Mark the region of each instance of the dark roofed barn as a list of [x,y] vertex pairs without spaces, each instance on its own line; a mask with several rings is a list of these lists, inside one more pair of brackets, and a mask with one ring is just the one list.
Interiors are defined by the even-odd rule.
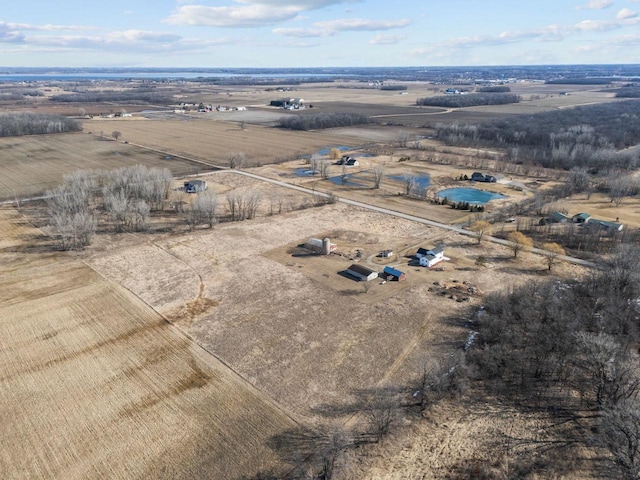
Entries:
[[378,277],[378,272],[358,264],[353,264],[347,269],[347,273],[357,278],[362,281],[369,281],[374,279]]

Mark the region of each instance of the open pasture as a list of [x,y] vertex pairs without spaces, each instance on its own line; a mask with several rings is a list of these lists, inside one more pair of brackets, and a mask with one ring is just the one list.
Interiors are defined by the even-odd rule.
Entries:
[[[243,476],[279,465],[276,455],[267,445],[271,437],[296,424],[275,404],[183,334],[130,292],[101,276],[79,260],[64,255],[32,253],[15,258],[14,246],[25,232],[19,215],[6,207],[0,210],[0,230],[5,233],[0,254],[0,278],[13,280],[0,282],[0,419],[2,423],[0,465],[4,478],[126,479],[145,478],[201,478],[205,471],[208,478],[236,480]],[[11,243],[6,232],[14,232],[18,237]]]
[[[87,261],[106,277],[122,284],[183,327],[190,336],[298,418],[314,422],[324,419],[323,405],[348,401],[358,390],[371,387],[384,379],[406,381],[429,353],[438,356],[451,347],[463,344],[468,333],[449,317],[464,319],[465,308],[482,298],[466,291],[471,286],[484,293],[547,274],[543,259],[525,254],[514,263],[507,248],[491,244],[476,246],[475,240],[412,222],[341,204],[336,204],[236,223],[222,223],[210,230],[199,230],[185,235],[157,237],[151,247],[142,235],[139,244],[94,253]],[[339,256],[296,256],[295,247],[308,238],[333,233],[339,250],[349,255],[362,248],[362,262],[382,271],[383,265],[375,256],[381,247],[398,249],[392,264],[405,268],[416,248],[442,242],[449,260],[440,272],[413,266],[406,269],[408,280],[404,284],[374,282],[365,293],[362,283],[339,274],[355,261]],[[470,301],[458,302],[433,285],[437,280],[459,286]],[[480,270],[474,262],[478,255],[486,255],[491,266]],[[162,294],[170,290],[169,302]],[[564,273],[564,266],[558,266],[557,272]]]
[[[162,154],[108,139],[80,133],[0,138],[0,199],[10,199],[41,194],[47,190],[56,186],[62,181],[63,176],[77,170],[94,170],[98,169],[111,170],[126,166],[141,164],[148,167],[169,168],[175,176],[194,173],[205,168],[203,165],[174,157],[170,158]],[[112,130],[103,132],[110,137]]]

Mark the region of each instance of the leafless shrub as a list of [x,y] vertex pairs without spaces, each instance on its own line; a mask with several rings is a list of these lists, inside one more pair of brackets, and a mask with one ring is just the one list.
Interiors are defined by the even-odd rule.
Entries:
[[211,191],[207,190],[199,194],[192,203],[191,208],[195,213],[196,219],[201,223],[206,223],[211,229],[217,221],[216,212],[218,201],[217,196]]
[[402,176],[402,180],[404,187],[405,193],[407,196],[411,196],[418,184],[417,177],[413,175],[406,174]]
[[234,153],[230,153],[228,156],[228,161],[230,169],[240,169],[244,167],[247,161],[247,157],[245,153],[239,152]]
[[384,177],[385,169],[383,165],[376,165],[372,170],[372,174],[374,183],[374,187],[375,189],[379,189],[383,178]]
[[227,203],[229,208],[230,216],[232,221],[239,221],[254,218],[261,202],[262,196],[259,191],[234,190],[227,195]]

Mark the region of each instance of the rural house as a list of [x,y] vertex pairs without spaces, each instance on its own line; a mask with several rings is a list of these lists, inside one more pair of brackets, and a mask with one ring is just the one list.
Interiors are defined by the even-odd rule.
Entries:
[[347,273],[357,278],[361,281],[369,281],[374,279],[378,277],[378,272],[358,264],[353,264],[347,269]]
[[416,254],[416,256],[419,260],[421,266],[431,267],[442,261],[446,260],[446,257],[444,257],[444,250],[442,246],[439,246],[429,250],[423,248],[419,248]]
[[205,180],[193,180],[184,182],[184,191],[187,193],[197,193],[206,190],[207,186]]
[[406,279],[406,274],[403,272],[399,270],[389,266],[386,266],[383,271],[384,275],[386,276],[386,280],[391,281],[402,281]]
[[479,172],[474,172],[471,177],[470,179],[471,181],[482,182],[494,183],[497,181],[496,177],[488,174],[484,174]]

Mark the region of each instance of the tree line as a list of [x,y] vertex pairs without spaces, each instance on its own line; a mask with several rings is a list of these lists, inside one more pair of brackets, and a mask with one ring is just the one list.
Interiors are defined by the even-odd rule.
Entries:
[[27,113],[4,113],[0,115],[0,137],[60,133],[81,131],[81,123],[77,120],[58,115],[39,114]]
[[497,105],[519,103],[522,98],[518,95],[507,93],[471,93],[469,94],[457,94],[418,98],[416,104],[420,106],[435,106],[447,108],[458,108],[479,106],[486,105]]
[[367,115],[356,113],[321,113],[317,114],[301,114],[288,116],[279,120],[278,127],[294,130],[301,130],[305,131],[312,130],[341,127],[367,124],[373,122]]
[[508,149],[511,160],[517,163],[527,162],[545,167],[570,169],[574,167],[585,167],[596,170],[613,167],[628,169],[636,168],[639,162],[637,153],[617,151],[640,142],[640,120],[639,122],[640,100],[627,100],[603,104],[584,106],[540,113],[532,115],[513,116],[480,124],[436,124],[437,138],[450,145],[467,146],[487,146]]
[[55,95],[51,97],[51,101],[69,103],[89,103],[112,102],[142,103],[157,104],[170,104],[172,101],[172,96],[160,93],[150,92],[146,90],[142,91],[133,91],[113,91],[91,92],[83,92]]
[[[566,451],[572,444],[594,448],[606,454],[605,477],[637,479],[640,474],[640,379],[638,348],[640,315],[636,303],[640,295],[640,251],[639,247],[625,246],[583,280],[562,282],[553,281],[529,283],[510,292],[491,295],[486,299],[483,315],[476,320],[477,340],[468,357],[476,376],[490,394],[525,411],[547,412],[556,417],[558,429],[550,433],[557,439],[544,446],[551,450]],[[542,461],[534,458],[519,458],[520,463]],[[553,471],[554,465],[543,465],[547,469]]]

